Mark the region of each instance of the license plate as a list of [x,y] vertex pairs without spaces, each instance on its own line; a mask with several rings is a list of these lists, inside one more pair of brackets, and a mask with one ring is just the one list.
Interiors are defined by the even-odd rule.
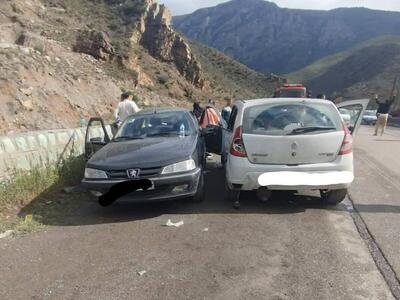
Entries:
[[145,190],[141,189],[143,188],[137,190],[137,192],[151,191],[155,189],[155,186],[153,181],[151,181],[151,187]]

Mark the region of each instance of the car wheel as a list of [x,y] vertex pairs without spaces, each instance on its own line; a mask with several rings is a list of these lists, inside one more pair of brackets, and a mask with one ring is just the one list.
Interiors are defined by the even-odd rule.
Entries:
[[221,165],[224,166],[226,165],[226,160],[227,160],[225,155],[223,154],[221,154]]
[[336,205],[342,202],[345,198],[347,194],[347,189],[338,189],[340,190],[321,191],[321,196],[324,204],[331,205]]
[[240,191],[238,190],[234,190],[230,189],[228,185],[226,183],[225,190],[224,199],[229,202],[234,203],[238,201],[240,196]]
[[200,176],[198,185],[196,193],[192,198],[191,196],[191,202],[200,203],[204,201],[205,197],[205,191],[204,184],[205,186],[204,179],[204,173],[202,172]]

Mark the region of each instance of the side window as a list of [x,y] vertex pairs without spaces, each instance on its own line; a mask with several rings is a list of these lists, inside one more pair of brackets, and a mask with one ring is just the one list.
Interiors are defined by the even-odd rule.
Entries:
[[233,131],[234,126],[237,114],[237,110],[238,111],[236,107],[233,107],[232,112],[229,119],[227,130],[229,131]]

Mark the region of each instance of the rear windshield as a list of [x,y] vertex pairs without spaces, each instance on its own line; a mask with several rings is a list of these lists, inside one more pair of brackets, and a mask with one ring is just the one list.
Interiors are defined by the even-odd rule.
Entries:
[[296,134],[316,134],[331,131],[337,131],[342,129],[342,124],[341,119],[335,108],[331,104],[313,103],[309,103],[281,104],[276,103],[272,104],[265,104],[247,108],[244,113],[243,132],[249,134],[272,135],[274,136]]

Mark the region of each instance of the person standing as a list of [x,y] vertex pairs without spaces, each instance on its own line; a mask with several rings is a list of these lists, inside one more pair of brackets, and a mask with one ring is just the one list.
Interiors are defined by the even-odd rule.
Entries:
[[200,118],[203,112],[203,108],[201,107],[199,102],[194,102],[193,107],[193,113],[197,119],[198,120],[200,120]]
[[131,98],[132,94],[128,92],[124,92],[121,96],[121,101],[118,105],[117,109],[115,113],[115,118],[118,122],[122,123],[125,119],[131,115],[140,111],[139,107],[137,105]]
[[384,102],[380,101],[378,95],[375,96],[375,100],[378,105],[377,116],[377,118],[374,135],[376,136],[378,135],[378,131],[381,130],[381,136],[383,135],[387,125],[389,114],[390,109],[393,103],[395,102],[396,98],[396,94],[394,94],[392,98],[393,99],[388,99]]
[[226,102],[226,106],[223,109],[221,114],[223,119],[224,119],[228,124],[229,120],[232,110],[232,99],[228,97],[225,98]]

